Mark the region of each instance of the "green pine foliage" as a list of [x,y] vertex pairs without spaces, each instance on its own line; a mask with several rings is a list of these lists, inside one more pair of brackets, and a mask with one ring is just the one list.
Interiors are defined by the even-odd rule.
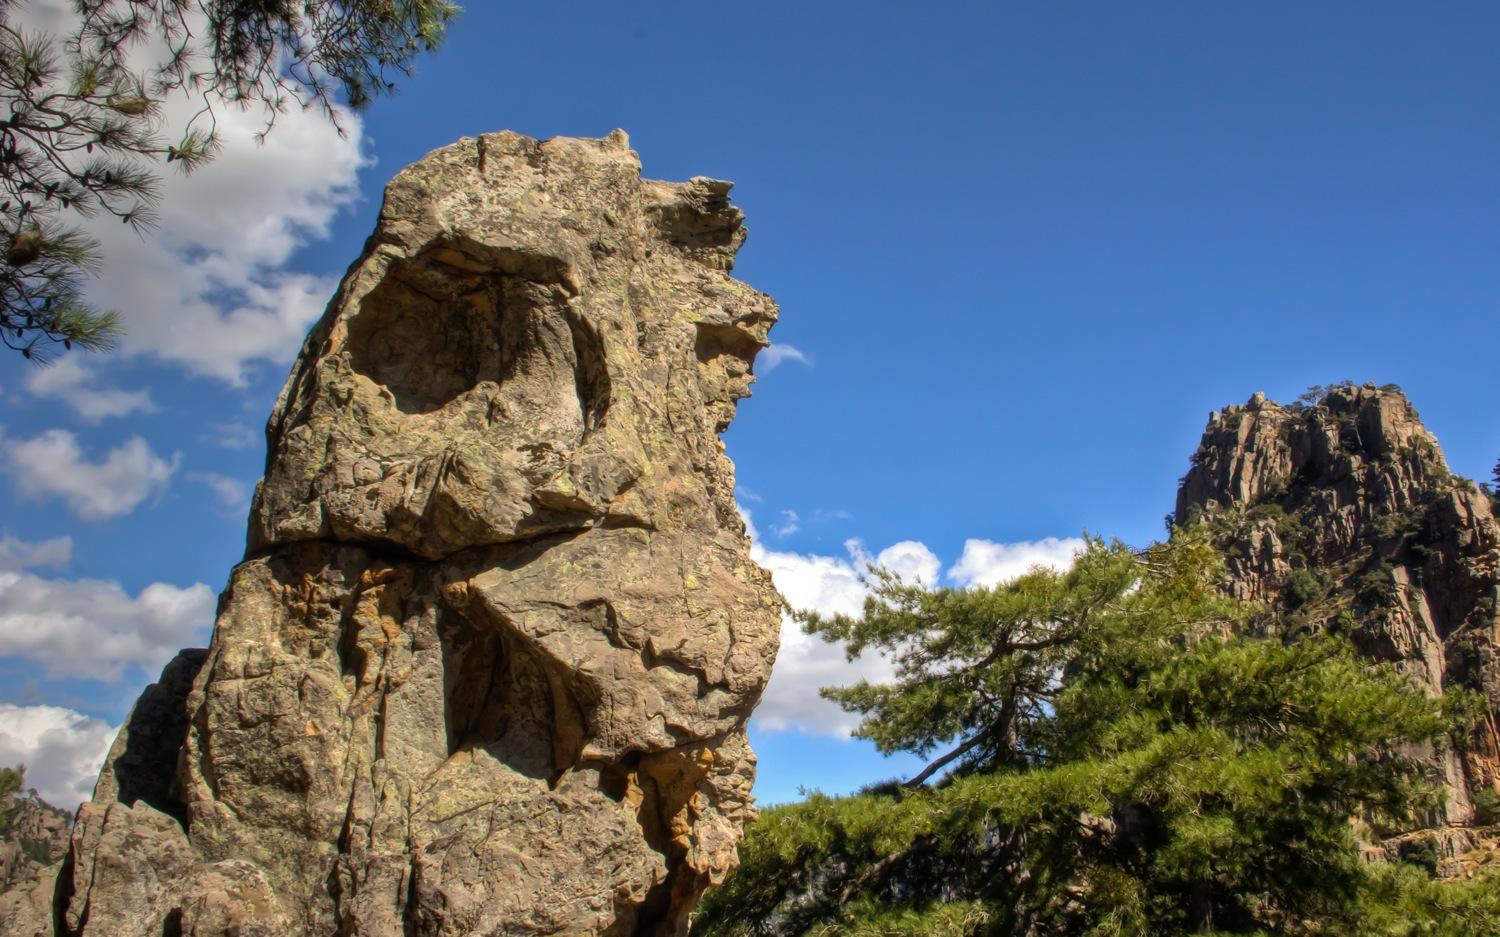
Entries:
[[1402,863],[1367,868],[1368,879],[1360,937],[1484,937],[1500,933],[1500,871],[1466,881],[1440,882],[1414,865]]
[[877,572],[862,618],[803,616],[812,632],[890,654],[898,665],[895,684],[834,689],[826,695],[865,718],[857,731],[883,750],[945,751],[913,781],[838,799],[815,794],[802,803],[768,810],[746,837],[740,869],[705,899],[693,933],[739,937],[815,934],[1111,935],[1242,934],[1497,934],[1436,921],[1441,908],[1457,908],[1477,921],[1500,922],[1491,884],[1446,887],[1409,868],[1373,866],[1360,858],[1359,836],[1372,825],[1395,829],[1435,803],[1436,787],[1408,754],[1455,728],[1455,717],[1389,668],[1370,665],[1343,637],[1314,634],[1289,643],[1243,637],[1236,628],[1250,610],[1229,603],[1214,586],[1220,571],[1205,532],[1198,528],[1141,554],[1095,540],[1067,574],[1039,570],[997,589],[927,590]]
[[12,798],[21,791],[24,781],[25,766],[19,766],[15,768],[0,768],[0,832],[4,832],[9,826],[9,813],[5,808],[9,806]]
[[953,738],[962,740],[913,781],[918,784],[945,767],[1028,762],[1046,740],[1037,736],[1056,697],[1061,669],[1070,659],[1090,650],[1106,635],[1106,610],[1136,578],[1135,561],[1123,547],[1098,545],[1080,559],[1077,574],[1064,576],[1038,569],[1002,589],[930,591],[880,570],[872,571],[873,594],[867,599],[862,617],[801,615],[805,628],[831,641],[843,641],[851,658],[872,647],[892,658],[897,679],[889,685],[860,684],[823,690],[823,696],[864,717],[855,734],[872,741],[882,753],[910,750],[926,757]]
[[[81,289],[84,278],[98,271],[98,244],[66,223],[79,217],[109,216],[144,233],[155,225],[161,166],[170,164],[187,172],[213,158],[220,146],[216,117],[227,107],[258,109],[264,116],[261,138],[289,108],[318,108],[337,126],[340,101],[356,109],[396,87],[391,78],[409,73],[416,56],[437,47],[458,7],[439,0],[76,0],[79,25],[64,37],[22,30],[14,0],[0,1],[0,343],[41,362],[59,347],[98,350],[114,346],[121,332],[117,313],[92,308]],[[172,142],[160,134],[161,103],[169,95],[184,95],[202,106]],[[142,71],[143,49],[158,53]]]

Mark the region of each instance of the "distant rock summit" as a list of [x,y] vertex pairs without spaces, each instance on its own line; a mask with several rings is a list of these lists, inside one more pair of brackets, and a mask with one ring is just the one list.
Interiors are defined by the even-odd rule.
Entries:
[[0,807],[0,922],[25,920],[44,921],[49,918],[58,864],[67,852],[72,818],[65,812],[41,800],[34,790],[28,794],[8,798]]
[[780,603],[767,573],[751,562],[722,440],[777,315],[775,303],[728,274],[746,234],[725,182],[702,178],[683,183],[645,182],[625,134],[539,142],[510,132],[461,140],[404,170],[389,185],[377,228],[304,346],[270,420],[268,466],[252,506],[247,559],[232,572],[208,651],[185,651],[141,697],[77,821],[48,920],[0,921],[0,932],[123,937],[209,937],[682,934],[697,897],[735,863],[755,767],[743,730],[776,656]]
[[1267,603],[1269,612],[1257,627],[1267,631],[1341,627],[1375,660],[1390,662],[1436,696],[1460,686],[1485,696],[1490,710],[1464,745],[1428,753],[1449,797],[1441,814],[1430,819],[1450,857],[1469,846],[1468,827],[1494,822],[1500,782],[1500,610],[1500,534],[1489,493],[1451,474],[1437,443],[1398,388],[1345,385],[1322,390],[1297,405],[1280,406],[1257,393],[1247,404],[1214,412],[1178,493],[1175,517],[1180,523],[1205,516],[1216,521],[1228,559],[1230,589],[1237,597]]

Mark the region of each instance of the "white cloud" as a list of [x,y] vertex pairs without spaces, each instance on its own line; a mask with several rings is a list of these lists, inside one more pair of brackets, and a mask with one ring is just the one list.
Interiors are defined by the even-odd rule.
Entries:
[[201,643],[214,619],[215,597],[210,587],[198,582],[184,589],[160,581],[147,586],[133,598],[117,582],[88,579],[56,580],[21,571],[0,572],[0,656],[24,658],[42,664],[49,678],[78,677],[109,681],[119,679],[128,665],[138,665],[154,676],[179,649]]
[[[847,685],[864,679],[878,684],[895,678],[889,661],[870,651],[849,662],[843,648],[802,632],[801,626],[784,615],[781,631],[781,648],[768,686],[754,716],[758,728],[765,731],[797,730],[814,735],[848,737],[860,720],[818,695],[821,687]],[[847,558],[768,550],[760,541],[749,511],[739,507],[752,541],[751,557],[770,572],[777,587],[791,608],[813,610],[825,615],[860,615],[868,591],[860,576],[873,564],[931,588],[938,586],[942,563],[932,550],[919,541],[901,541],[873,554],[856,538],[844,542]],[[1081,539],[1047,538],[1039,541],[1004,544],[975,539],[967,540],[961,558],[947,573],[959,586],[992,585],[1021,574],[1036,565],[1066,568],[1085,545]]]
[[[795,729],[812,734],[847,738],[860,720],[818,695],[820,687],[849,684],[864,679],[880,683],[894,678],[888,660],[868,652],[849,662],[842,647],[804,633],[799,624],[784,614],[781,630],[781,647],[768,687],[754,715],[758,728],[768,731]],[[792,608],[813,610],[823,614],[860,614],[867,590],[860,578],[869,562],[884,566],[929,584],[935,582],[940,562],[925,546],[914,541],[898,543],[872,557],[857,540],[846,542],[849,559],[766,550],[759,542],[752,543],[752,558],[771,573],[774,583]],[[741,509],[753,541],[757,533],[748,512]]]
[[745,525],[747,537],[752,541],[752,550],[754,550],[760,539],[758,529],[753,521],[752,513],[740,503],[736,501],[736,509]]
[[[214,596],[202,583],[183,589],[162,583],[152,584],[132,598],[115,582],[47,580],[21,570],[29,567],[66,564],[71,552],[71,539],[64,537],[32,544],[7,536],[0,540],[0,656],[23,658],[41,663],[48,677],[85,677],[106,680],[119,679],[128,664],[138,664],[154,675],[182,646],[201,642],[214,613]],[[89,796],[97,773],[119,727],[61,707],[0,704],[0,766],[27,765],[27,785],[34,788],[50,803],[70,811]]]
[[877,555],[871,556],[859,539],[849,539],[844,545],[860,569],[872,566],[882,567],[907,580],[915,581],[930,588],[936,585],[941,563],[935,554],[923,543],[916,541],[902,541],[884,549]]
[[238,479],[216,473],[206,472],[191,472],[186,477],[188,481],[204,485],[212,492],[222,508],[228,511],[236,511],[248,505],[250,489],[248,484]]
[[236,450],[250,449],[260,441],[260,435],[242,420],[232,419],[212,427],[210,431],[201,435],[200,440],[225,449]]
[[[342,137],[318,109],[287,108],[262,144],[254,139],[265,123],[261,111],[223,105],[215,115],[224,146],[216,159],[189,175],[163,165],[158,228],[144,236],[106,216],[85,224],[88,231],[101,242],[104,271],[87,289],[100,305],[122,311],[126,333],[122,348],[128,354],[148,354],[179,364],[191,372],[242,385],[260,362],[284,367],[331,295],[337,279],[281,270],[296,249],[311,240],[326,237],[336,212],[358,198],[357,173],[367,162],[361,151],[362,123],[355,113],[339,114],[348,136]],[[31,22],[59,36],[73,20],[68,0],[36,0],[24,7]],[[198,111],[201,101],[180,94],[163,102],[164,139],[169,140]]]
[[[770,526],[770,532],[778,538],[785,538],[802,530],[804,522],[819,525],[852,520],[854,515],[846,510],[838,509],[816,508],[809,517],[805,517],[795,510],[784,509],[777,512],[779,520]],[[738,496],[754,501],[762,501],[760,497],[740,489]]]
[[123,390],[102,381],[93,366],[80,355],[64,355],[48,365],[31,368],[24,381],[25,389],[35,397],[59,400],[67,405],[87,424],[96,425],[109,418],[126,416],[136,412],[154,412],[156,408],[147,390]]
[[[781,629],[781,646],[769,684],[753,717],[760,729],[771,731],[797,729],[810,734],[847,738],[859,720],[817,694],[821,687],[854,683],[861,679],[884,683],[894,676],[887,661],[869,652],[850,662],[841,647],[824,642],[821,638],[805,634],[800,625],[784,614]],[[778,588],[792,607],[813,609],[826,614],[859,614],[866,591],[853,564],[846,559],[770,551],[756,546],[751,557],[770,571]]]
[[163,492],[179,464],[181,454],[174,454],[169,461],[157,456],[140,436],[131,437],[98,462],[88,461],[74,433],[53,428],[30,440],[6,441],[5,466],[21,495],[38,500],[59,497],[76,514],[85,520],[102,520],[128,513],[146,499]]
[[35,543],[24,542],[7,534],[0,537],[0,573],[13,572],[39,567],[63,567],[71,560],[72,538],[66,536]]
[[793,361],[811,367],[813,362],[809,356],[794,346],[783,343],[777,343],[761,350],[757,358],[762,373],[767,373],[786,361]]
[[778,513],[782,519],[781,523],[773,526],[772,531],[778,538],[783,538],[800,531],[800,519],[798,513],[792,510],[782,510]]
[[27,707],[0,703],[0,766],[11,767],[22,764],[26,766],[26,787],[35,788],[48,803],[71,812],[90,797],[96,778],[119,727],[65,708],[44,705]]
[[1062,570],[1071,566],[1077,554],[1085,549],[1086,544],[1081,538],[1061,538],[1049,537],[1040,540],[1009,543],[1000,543],[979,539],[966,539],[960,560],[948,571],[949,578],[963,586],[993,586],[1017,577],[1038,566]]

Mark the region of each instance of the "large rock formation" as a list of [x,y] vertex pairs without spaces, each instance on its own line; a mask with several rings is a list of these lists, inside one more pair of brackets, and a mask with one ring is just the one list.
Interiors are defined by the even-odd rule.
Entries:
[[1398,388],[1344,385],[1290,406],[1277,405],[1258,393],[1245,405],[1214,413],[1179,491],[1175,516],[1181,522],[1205,515],[1215,520],[1228,555],[1230,589],[1239,597],[1268,604],[1262,629],[1343,628],[1375,659],[1390,662],[1436,696],[1460,686],[1487,696],[1490,710],[1464,746],[1430,752],[1431,762],[1447,788],[1447,803],[1429,823],[1455,832],[1443,841],[1449,852],[1464,849],[1464,827],[1492,821],[1500,775],[1500,611],[1500,534],[1490,496],[1469,481],[1451,475],[1437,443]]
[[509,132],[458,141],[401,172],[388,187],[378,227],[304,347],[270,420],[268,466],[252,507],[247,559],[233,571],[208,652],[186,652],[141,699],[77,822],[57,899],[57,929],[86,936],[680,934],[701,891],[731,868],[750,805],[753,759],[743,732],[775,655],[780,606],[767,573],[754,565],[732,499],[733,471],[719,438],[751,384],[751,365],[777,315],[774,302],[728,275],[745,233],[725,182],[701,178],[678,184],[644,181],[624,133],[538,142]]

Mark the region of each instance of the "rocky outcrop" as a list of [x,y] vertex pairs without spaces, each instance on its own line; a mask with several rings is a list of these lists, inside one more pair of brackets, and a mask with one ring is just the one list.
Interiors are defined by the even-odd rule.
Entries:
[[[51,905],[57,866],[67,851],[71,826],[69,814],[40,799],[34,790],[25,795],[8,797],[0,808],[0,923],[15,922],[17,926],[3,929],[7,937],[29,937],[50,932]],[[29,931],[22,922],[32,922]]]
[[8,798],[0,813],[0,888],[8,889],[61,858],[67,847],[71,819],[66,813],[42,800],[33,790],[27,794]]
[[[1462,686],[1486,697],[1490,708],[1464,746],[1428,753],[1448,793],[1446,805],[1429,823],[1459,831],[1478,823],[1492,822],[1500,780],[1500,745],[1496,729],[1500,706],[1500,536],[1490,496],[1469,481],[1451,475],[1437,443],[1398,388],[1344,385],[1311,396],[1302,403],[1282,407],[1258,393],[1245,405],[1214,412],[1178,494],[1175,520],[1213,519],[1228,555],[1229,590],[1239,597],[1266,603],[1268,611],[1256,626],[1267,631],[1342,628],[1373,658],[1391,663],[1436,696]],[[1456,831],[1447,848],[1462,849],[1465,835]]]
[[208,652],[186,652],[140,700],[79,817],[56,900],[59,931],[87,935],[680,935],[700,892],[730,869],[750,803],[754,762],[743,732],[775,657],[780,605],[767,574],[755,565],[732,499],[733,470],[719,437],[750,387],[752,363],[777,315],[773,302],[728,275],[745,234],[726,181],[645,182],[624,133],[597,139],[533,140],[507,132],[459,141],[401,172],[388,187],[378,227],[304,347],[270,420],[268,466],[252,507],[247,559],[232,572]]

